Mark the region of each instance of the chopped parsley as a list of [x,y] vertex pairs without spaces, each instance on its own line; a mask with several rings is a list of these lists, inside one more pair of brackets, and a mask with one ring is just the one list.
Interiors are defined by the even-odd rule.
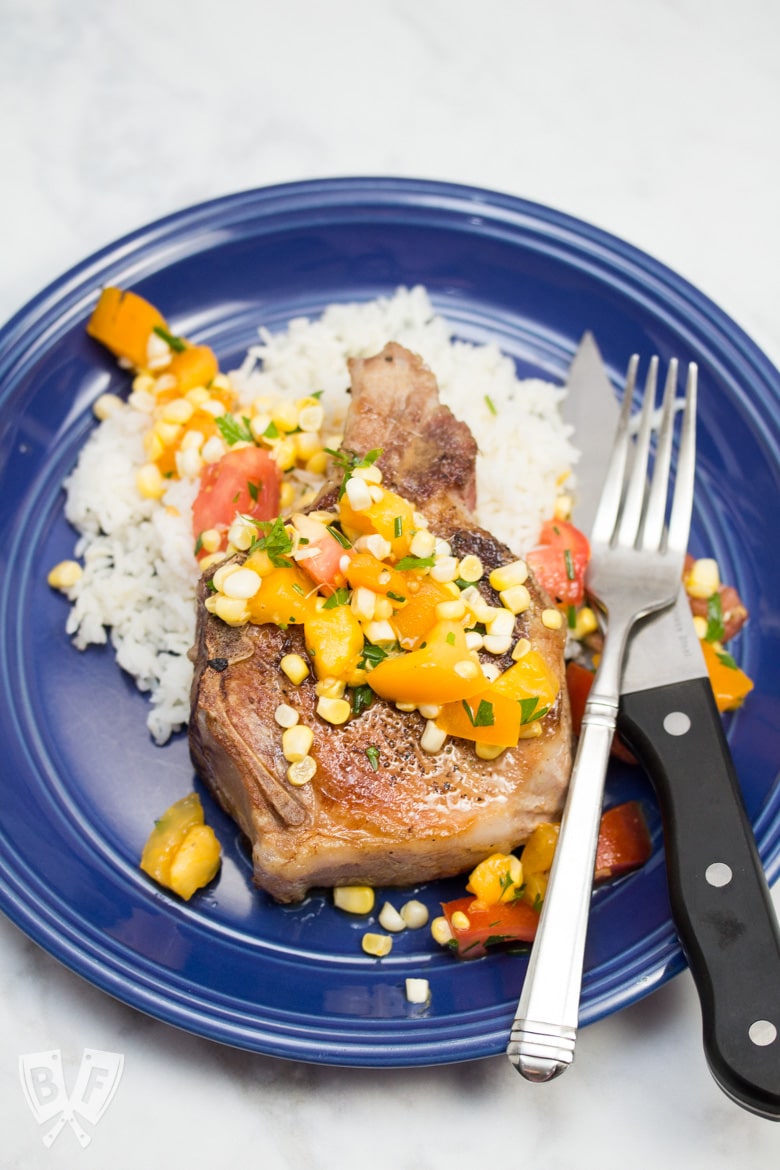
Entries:
[[162,326],[157,325],[153,327],[153,333],[167,343],[171,350],[177,353],[184,352],[187,348],[187,344],[182,338],[172,334]]
[[531,696],[518,701],[521,709],[521,724],[527,724],[542,718],[549,710],[548,706],[539,707],[539,696]]
[[226,413],[215,420],[218,428],[225,442],[230,446],[240,441],[254,443],[254,437],[251,431],[249,417],[243,416],[240,420],[230,413]]
[[719,592],[715,592],[707,599],[707,628],[704,639],[709,642],[721,642],[725,635],[725,624],[723,618],[722,600]]
[[725,651],[721,650],[716,652],[716,655],[720,663],[725,667],[736,670],[738,669],[737,663],[731,655]]
[[372,466],[382,454],[381,448],[371,450],[363,457],[343,449],[337,450],[329,448],[324,448],[325,452],[330,455],[343,470],[343,475],[338,494],[338,500],[341,500],[346,490],[346,485],[355,470]]
[[454,632],[450,631],[446,636],[446,642],[450,645],[454,646],[456,640]]
[[366,641],[363,648],[361,660],[359,664],[359,668],[364,669],[368,667],[373,668],[387,657],[387,651],[381,646]]
[[247,490],[250,497],[254,503],[257,503],[259,493],[263,487],[263,483],[249,480],[247,482]]
[[476,712],[473,712],[467,701],[464,698],[462,705],[473,727],[486,727],[493,726],[495,722],[493,704],[486,700],[480,700]]
[[426,557],[419,557],[408,555],[401,558],[396,565],[396,569],[400,571],[417,569],[430,568],[435,564],[435,558],[433,555]]
[[197,538],[194,548],[194,555],[197,557],[203,548],[203,535],[204,534],[200,533]]
[[274,567],[292,567],[293,563],[288,554],[292,553],[293,543],[280,516],[272,522],[252,520],[262,534],[254,541],[249,550],[250,555],[256,551],[265,551]]
[[345,605],[349,603],[349,591],[345,586],[337,589],[328,597],[323,606],[325,610],[333,609],[339,606]]
[[373,771],[378,771],[379,763],[379,750],[374,746],[370,746],[365,749],[365,753],[368,758]]
[[357,716],[370,707],[374,698],[374,693],[368,684],[361,684],[351,689],[350,693],[353,716]]
[[275,423],[271,421],[263,433],[263,438],[274,439],[281,437],[279,429]]

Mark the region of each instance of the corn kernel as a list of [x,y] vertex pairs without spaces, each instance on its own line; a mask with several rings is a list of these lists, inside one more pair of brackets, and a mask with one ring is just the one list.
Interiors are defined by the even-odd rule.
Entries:
[[368,488],[372,503],[379,503],[384,497],[385,493],[382,488],[375,484],[369,483]]
[[392,938],[388,935],[383,935],[372,932],[366,932],[361,939],[361,945],[364,952],[375,957],[381,958],[389,954],[392,948]]
[[201,453],[204,462],[209,464],[217,462],[226,454],[227,450],[226,445],[220,437],[216,435],[212,435],[204,444]]
[[694,562],[685,579],[685,587],[689,596],[699,599],[707,599],[720,588],[721,581],[717,562],[711,558],[700,558]]
[[181,425],[177,423],[170,423],[159,419],[154,425],[153,432],[159,439],[165,448],[172,445],[177,441],[181,433]]
[[350,602],[350,607],[357,618],[362,621],[369,621],[373,620],[376,606],[377,596],[373,591],[363,586],[359,586],[353,590]]
[[443,946],[448,944],[452,941],[453,937],[448,920],[445,916],[437,916],[431,923],[431,934],[435,942]]
[[453,929],[460,930],[468,930],[470,926],[470,921],[466,914],[462,911],[455,911],[451,917],[451,925]]
[[319,698],[316,709],[318,715],[333,725],[340,725],[345,723],[349,719],[351,712],[351,706],[349,702],[342,698],[329,698],[324,696]]
[[47,577],[47,582],[50,587],[62,590],[66,590],[72,587],[79,580],[83,573],[81,565],[72,560],[64,560],[53,567]]
[[422,978],[415,978],[409,977],[405,979],[405,992],[407,1001],[412,1004],[419,1005],[427,1004],[431,997],[429,980]]
[[286,512],[291,509],[295,500],[295,489],[292,483],[288,481],[284,481],[281,486],[280,491],[280,508],[282,512]]
[[598,622],[595,612],[588,606],[584,606],[577,612],[573,636],[578,639],[583,639],[598,629]]
[[184,395],[185,399],[191,403],[195,408],[199,408],[204,403],[210,399],[210,395],[207,389],[201,386],[197,386],[192,388]]
[[198,450],[193,448],[189,448],[184,450],[180,448],[175,453],[176,470],[181,478],[195,479],[200,473],[203,463],[202,459]]
[[164,422],[174,424],[185,424],[191,419],[194,412],[194,406],[185,398],[178,398],[170,401],[163,406],[160,417]]
[[219,594],[216,598],[214,612],[226,624],[234,627],[246,624],[249,618],[249,613],[244,600],[231,598]]
[[233,547],[242,551],[247,551],[251,547],[258,535],[258,529],[253,525],[242,519],[237,519],[230,527],[228,531],[228,540]]
[[479,664],[469,659],[465,659],[454,663],[453,670],[455,674],[464,679],[478,678],[481,672],[481,668]]
[[104,393],[99,396],[94,403],[92,408],[94,416],[100,421],[104,421],[122,407],[122,400],[117,395],[110,393]]
[[553,511],[554,518],[558,520],[567,521],[571,516],[573,504],[572,497],[566,493],[562,493],[555,500]]
[[461,598],[447,602],[441,602],[436,605],[436,616],[438,621],[458,621],[466,616],[466,606]]
[[414,534],[410,543],[409,551],[412,556],[426,558],[433,555],[436,543],[436,540],[433,534],[425,529],[418,529]]
[[695,615],[693,618],[693,624],[696,635],[702,641],[706,636],[708,629],[708,621],[701,615]]
[[375,898],[373,887],[362,885],[353,886],[338,886],[334,888],[333,893],[334,905],[345,912],[360,915],[370,914],[374,906]]
[[346,688],[345,680],[333,678],[325,678],[315,683],[315,692],[319,697],[323,697],[331,699],[339,699],[343,698]]
[[357,467],[352,473],[370,485],[378,485],[382,482],[383,474],[380,468],[375,463],[366,467]]
[[418,710],[422,717],[428,720],[435,720],[441,714],[441,707],[440,705],[428,703],[429,704],[420,704],[412,708]]
[[309,674],[309,668],[303,657],[297,654],[288,654],[283,656],[280,662],[280,668],[289,680],[295,685],[299,685]]
[[132,391],[141,394],[154,394],[155,390],[155,378],[148,374],[139,374],[132,380]]
[[563,623],[563,616],[559,610],[555,608],[547,608],[542,611],[541,618],[542,624],[547,628],[551,630],[557,630],[561,628]]
[[[216,551],[200,559],[199,566],[202,573],[213,566],[223,561],[228,554],[224,551]],[[205,603],[207,608],[209,608],[208,604],[209,598],[207,598]],[[212,599],[214,599],[212,594]]]
[[466,645],[469,650],[476,651],[483,647],[483,636],[476,630],[467,630],[465,634]]
[[219,549],[221,542],[221,535],[218,529],[205,529],[200,535],[200,540],[201,548],[210,553],[215,552]]
[[519,638],[515,644],[511,656],[514,661],[518,661],[524,657],[531,650],[531,641],[527,638]]
[[390,902],[385,902],[380,911],[378,917],[378,921],[385,931],[392,933],[398,933],[406,929],[406,923],[399,913]]
[[239,568],[228,576],[223,586],[222,590],[226,597],[247,601],[256,594],[262,583],[260,576],[251,569]]
[[300,762],[309,754],[314,738],[312,729],[303,724],[298,723],[285,729],[282,736],[282,752],[288,763]]
[[442,749],[447,738],[447,733],[436,725],[432,720],[428,720],[420,740],[420,745],[423,751],[429,754],[436,754]]
[[274,718],[276,723],[283,728],[288,729],[296,725],[299,721],[299,714],[294,708],[287,704],[282,703],[278,705],[274,713]]
[[491,761],[499,757],[507,748],[503,746],[477,742],[475,745],[475,752],[478,758],[487,761]]
[[375,645],[393,645],[397,640],[397,634],[388,620],[367,622],[363,628],[366,638]]
[[296,430],[299,424],[299,410],[295,403],[284,400],[280,400],[272,407],[271,414],[271,419],[279,430],[288,433]]
[[287,770],[287,780],[296,787],[300,787],[310,782],[316,773],[317,766],[315,761],[312,757],[307,755],[302,760],[291,763]]
[[412,899],[402,905],[399,912],[401,917],[408,929],[418,929],[426,925],[429,919],[429,912],[427,907],[423,903],[416,899]]
[[483,649],[489,653],[496,655],[501,655],[506,653],[510,650],[511,644],[511,635],[500,635],[488,633],[483,637]]
[[528,576],[528,569],[524,560],[516,560],[493,570],[489,576],[490,585],[499,593],[516,585],[524,584]]
[[345,490],[349,503],[353,510],[358,512],[367,510],[373,502],[368,484],[362,479],[351,476],[347,481]]
[[143,499],[159,499],[164,493],[166,485],[159,468],[155,463],[151,462],[142,466],[138,471],[136,477],[136,488]]
[[484,567],[479,557],[472,554],[468,554],[461,559],[458,566],[458,577],[462,580],[472,584],[480,580],[484,574]]
[[152,393],[140,390],[136,392],[134,389],[128,397],[128,405],[138,412],[146,414],[152,414],[156,406],[156,401]]
[[324,420],[324,410],[319,401],[311,404],[303,406],[298,412],[297,421],[297,425],[300,426],[302,432],[317,432],[322,427]]
[[531,597],[528,588],[522,584],[518,584],[500,592],[500,597],[503,605],[513,614],[518,614],[526,611],[531,606]]
[[327,470],[329,456],[323,449],[311,455],[306,461],[305,466],[306,471],[316,475],[324,475]]
[[493,682],[500,676],[502,672],[499,666],[495,663],[489,661],[481,662],[482,673],[488,682]]
[[430,571],[431,578],[440,583],[444,583],[454,581],[458,574],[458,563],[455,557],[449,555],[445,555],[438,558]]
[[280,470],[283,471],[291,470],[296,464],[296,446],[294,438],[285,438],[278,441],[275,445],[272,452],[272,457]]
[[143,445],[145,453],[149,461],[153,462],[160,458],[165,449],[160,437],[156,434],[154,430],[150,430],[143,436]]
[[323,450],[321,441],[319,437],[316,433],[306,431],[302,431],[297,433],[293,436],[296,447],[296,453],[298,460],[305,462],[307,459]]
[[391,619],[395,611],[393,604],[387,597],[378,597],[375,605],[374,616],[374,621],[385,621]]

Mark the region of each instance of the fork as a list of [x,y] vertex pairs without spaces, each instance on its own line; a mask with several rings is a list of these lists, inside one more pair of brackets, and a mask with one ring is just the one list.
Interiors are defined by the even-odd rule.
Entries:
[[[604,486],[593,527],[585,590],[601,613],[606,632],[600,662],[585,709],[565,810],[535,942],[507,1049],[509,1060],[528,1081],[548,1081],[566,1070],[574,1058],[588,917],[606,770],[617,718],[622,666],[632,627],[642,618],[671,606],[678,596],[691,520],[695,464],[696,364],[689,364],[684,399],[677,399],[678,360],[670,360],[660,411],[656,409],[658,358],[650,360],[635,441],[631,413],[640,358],[635,354],[629,362],[621,411]],[[682,413],[676,473],[672,493],[669,482],[677,410]],[[656,438],[652,473],[648,476],[654,434]]]

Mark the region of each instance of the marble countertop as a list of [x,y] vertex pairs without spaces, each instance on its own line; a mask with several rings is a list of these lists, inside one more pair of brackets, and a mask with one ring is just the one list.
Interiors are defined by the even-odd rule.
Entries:
[[[494,188],[567,211],[641,247],[698,286],[742,325],[776,363],[780,360],[780,218],[777,213],[780,8],[768,0],[639,0],[561,0],[555,5],[503,0],[398,0],[309,2],[136,0],[131,6],[83,0],[6,0],[0,44],[3,258],[0,268],[0,319],[6,319],[69,266],[116,238],[162,215],[220,194],[289,180],[356,174],[442,179]],[[4,1168],[211,1166],[226,1155],[272,1170],[288,1166],[462,1169],[485,1157],[501,1165],[532,1163],[554,1170],[684,1165],[690,1170],[777,1165],[780,1129],[737,1108],[714,1085],[701,1054],[699,1005],[687,971],[643,1001],[581,1032],[576,1063],[566,1076],[544,1087],[523,1083],[503,1058],[428,1069],[373,1071],[305,1065],[232,1050],[173,1029],[111,999],[66,969],[0,917],[0,1162]],[[84,1150],[68,1125],[48,1149],[22,1094],[18,1066],[21,1055],[60,1049],[67,1085],[72,1085],[85,1047],[123,1054],[125,1067],[115,1096]]]

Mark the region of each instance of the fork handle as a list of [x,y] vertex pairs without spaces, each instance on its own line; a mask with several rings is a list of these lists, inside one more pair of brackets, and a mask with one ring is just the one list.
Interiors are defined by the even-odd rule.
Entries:
[[510,1061],[526,1079],[537,1082],[547,1081],[563,1072],[573,1061],[579,1012],[584,953],[606,770],[617,717],[617,703],[592,694],[586,706],[561,828],[537,932],[507,1050]]
[[669,887],[674,921],[700,997],[705,1052],[713,1077],[728,1096],[747,1109],[770,1119],[780,1119],[780,931],[725,735],[707,678],[700,678],[622,696],[620,730],[653,779],[663,817]]

